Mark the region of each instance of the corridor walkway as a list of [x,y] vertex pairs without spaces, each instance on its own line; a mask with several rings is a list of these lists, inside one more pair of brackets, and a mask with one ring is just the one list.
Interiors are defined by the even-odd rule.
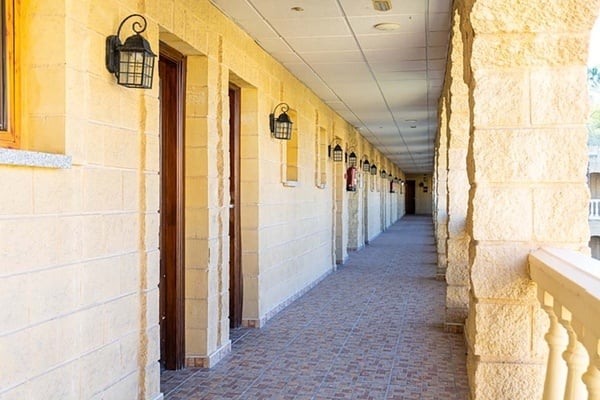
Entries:
[[359,252],[351,253],[349,261],[305,295],[268,322],[264,328],[232,331],[233,352],[211,370],[190,369],[178,372],[166,371],[162,377],[162,388],[167,400],[222,399],[424,399],[464,400],[468,397],[465,367],[465,348],[462,335],[443,332],[445,283],[435,280],[436,260],[431,217],[406,216]]

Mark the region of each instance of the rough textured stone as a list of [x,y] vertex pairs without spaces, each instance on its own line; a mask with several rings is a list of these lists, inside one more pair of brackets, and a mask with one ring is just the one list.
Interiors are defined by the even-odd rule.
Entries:
[[574,221],[587,221],[589,198],[589,190],[583,182],[578,185],[563,184],[555,187],[539,187],[533,192],[534,210],[533,218],[534,224],[534,236],[537,241],[544,242],[563,242],[568,241],[586,243],[590,240],[589,225],[585,223],[574,223]]
[[542,397],[542,391],[545,367],[543,363],[537,364],[527,364],[516,362],[512,363],[496,362],[482,362],[479,358],[469,355],[467,361],[467,369],[471,385],[471,399],[484,400],[504,400],[527,399],[538,399]]
[[587,30],[593,24],[599,8],[597,0],[585,2],[577,0],[555,0],[550,7],[546,2],[530,2],[515,0],[504,1],[484,0],[467,0],[463,3],[471,7],[470,19],[474,29],[478,32],[500,33],[509,32],[519,33],[530,32],[571,32],[579,30]]
[[[531,207],[533,197],[530,188],[515,186],[476,186],[471,202],[472,208],[472,220],[473,226],[472,239],[479,241],[500,240],[511,241],[527,241],[531,238],[533,229],[532,215],[533,211]],[[484,164],[492,162],[494,158],[489,158]]]
[[[495,129],[478,132],[473,141],[475,162],[479,164],[475,174],[475,181],[500,182],[567,182],[572,181],[574,177],[585,178],[585,163],[580,162],[588,157],[584,138],[580,135],[578,130],[566,128],[562,129],[546,129]],[[569,153],[570,157],[565,159],[565,152]],[[555,167],[561,164],[561,168]]]
[[536,302],[535,286],[529,278],[527,267],[527,255],[536,248],[517,244],[502,244],[498,245],[485,243],[473,247],[473,255],[471,273],[474,295],[478,298],[518,299],[522,301]]
[[476,128],[510,127],[523,125],[529,123],[530,118],[529,75],[525,69],[508,70],[492,69],[487,65],[475,71],[472,85],[474,102],[473,111],[473,123]]

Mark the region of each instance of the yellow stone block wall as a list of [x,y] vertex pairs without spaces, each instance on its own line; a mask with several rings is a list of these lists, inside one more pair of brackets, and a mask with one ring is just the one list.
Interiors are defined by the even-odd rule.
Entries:
[[460,330],[463,325],[467,315],[469,296],[468,252],[470,237],[467,231],[467,211],[468,207],[469,183],[467,172],[467,154],[469,142],[469,131],[470,117],[468,101],[468,89],[464,77],[464,63],[463,40],[460,30],[460,16],[455,6],[453,12],[450,56],[448,61],[444,91],[448,118],[446,151],[447,165],[446,181],[447,193],[446,205],[447,209],[446,256],[447,265],[446,272],[447,291],[446,296],[446,312],[445,323],[449,329]]
[[541,399],[547,349],[543,336],[549,322],[540,310],[534,286],[528,278],[526,255],[541,246],[564,247],[586,252],[589,235],[587,220],[589,192],[586,186],[586,137],[587,97],[585,68],[589,33],[600,8],[600,1],[577,1],[548,4],[541,2],[502,2],[486,0],[455,1],[460,13],[465,65],[463,77],[452,75],[467,82],[470,117],[470,134],[467,157],[467,173],[470,186],[467,219],[467,232],[472,238],[469,249],[469,276],[471,284],[466,332],[468,347],[468,372],[472,399]]
[[440,279],[446,275],[447,262],[446,240],[448,235],[447,228],[448,217],[447,208],[448,193],[447,180],[448,156],[447,152],[448,136],[448,115],[446,105],[446,93],[440,98],[439,105],[439,126],[436,141],[434,163],[434,209],[433,209],[437,254],[437,270],[436,274]]
[[[72,399],[89,398],[159,399],[158,233],[159,229],[159,107],[157,73],[153,90],[134,90],[118,86],[104,65],[105,40],[130,13],[141,13],[149,20],[145,35],[157,53],[161,40],[188,56],[185,151],[186,169],[186,354],[210,358],[228,345],[228,151],[227,83],[234,82],[242,88],[241,155],[243,272],[244,276],[244,320],[261,323],[333,268],[336,235],[347,248],[348,213],[343,211],[339,237],[333,223],[338,199],[347,205],[344,175],[334,171],[333,161],[326,161],[327,186],[319,189],[315,184],[315,145],[320,127],[346,142],[354,134],[358,145],[367,146],[354,130],[205,0],[192,2],[182,0],[21,1],[17,33],[22,51],[20,100],[24,148],[72,155],[72,168],[62,170],[0,165],[0,176],[7,189],[0,196],[0,238],[5,245],[0,254],[0,360],[0,399],[50,398]],[[298,139],[298,181],[295,187],[282,184],[282,165],[285,161],[285,145],[269,136],[268,115],[280,100],[294,108]],[[380,233],[380,192],[368,191],[369,237]],[[371,149],[371,157],[384,161],[376,151]],[[336,198],[335,185],[345,188]]]

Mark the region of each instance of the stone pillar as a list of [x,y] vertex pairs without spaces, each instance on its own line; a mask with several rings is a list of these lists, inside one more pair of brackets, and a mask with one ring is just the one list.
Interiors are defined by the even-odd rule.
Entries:
[[462,331],[467,314],[469,297],[468,250],[470,237],[466,229],[466,220],[468,204],[468,195],[469,183],[466,168],[466,160],[469,141],[470,120],[468,98],[468,89],[463,78],[463,45],[460,30],[460,16],[455,7],[453,16],[451,46],[447,74],[446,84],[448,92],[447,99],[448,128],[447,159],[447,219],[447,261],[446,280],[447,284],[445,330],[456,331]]
[[447,266],[446,248],[447,232],[447,132],[447,121],[446,100],[445,95],[440,101],[439,125],[438,136],[436,140],[434,179],[435,200],[434,215],[435,230],[438,256],[437,269],[436,275],[438,280],[444,280]]
[[468,346],[467,366],[472,399],[541,399],[547,347],[542,337],[549,323],[536,299],[534,286],[528,278],[527,257],[529,252],[541,246],[554,246],[582,250],[587,249],[589,234],[587,219],[589,194],[586,183],[586,138],[587,96],[585,67],[589,34],[600,6],[600,1],[561,1],[553,3],[534,1],[458,0],[465,55],[465,78],[469,88],[469,103],[472,121],[467,162],[467,169],[470,185],[467,230],[472,239],[468,250],[471,284],[469,312],[466,327]]

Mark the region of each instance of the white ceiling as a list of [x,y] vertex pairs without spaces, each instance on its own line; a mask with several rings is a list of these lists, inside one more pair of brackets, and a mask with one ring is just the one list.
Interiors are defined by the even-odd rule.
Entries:
[[[309,87],[325,102],[351,124],[357,127],[362,135],[406,173],[431,173],[433,169],[433,150],[437,127],[437,106],[443,82],[450,27],[451,0],[391,0],[392,9],[385,11],[376,11],[371,0],[210,0],[251,36],[262,47]],[[384,31],[374,28],[375,23],[399,23],[398,30]],[[303,11],[295,11],[293,7],[300,7]]]

